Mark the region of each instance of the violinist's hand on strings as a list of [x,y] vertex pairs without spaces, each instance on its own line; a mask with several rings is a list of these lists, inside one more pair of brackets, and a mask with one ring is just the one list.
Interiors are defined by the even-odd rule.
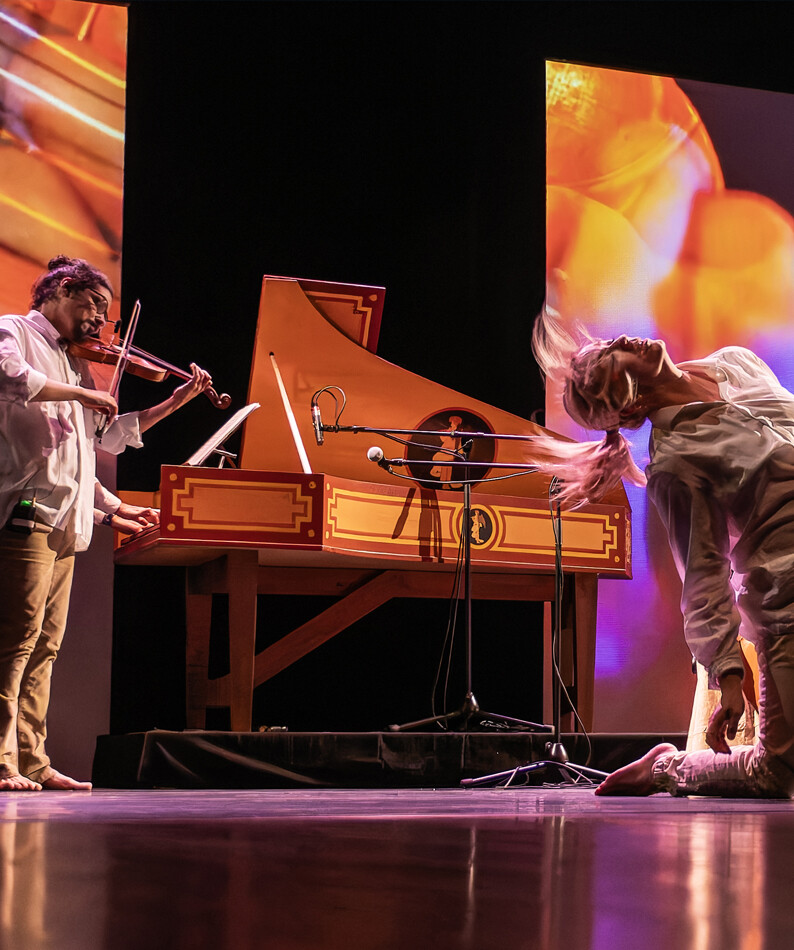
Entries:
[[191,377],[181,385],[162,403],[139,412],[139,423],[141,432],[145,432],[155,424],[176,410],[199,394],[211,388],[212,380],[209,373],[195,365],[191,364]]
[[195,363],[190,363],[190,369],[192,374],[191,378],[178,387],[172,395],[173,404],[174,409],[178,408],[186,403],[212,386],[212,379],[209,373],[196,365]]
[[114,514],[111,523],[113,528],[124,534],[133,535],[159,524],[160,518],[159,510],[147,507],[142,507],[123,503]]

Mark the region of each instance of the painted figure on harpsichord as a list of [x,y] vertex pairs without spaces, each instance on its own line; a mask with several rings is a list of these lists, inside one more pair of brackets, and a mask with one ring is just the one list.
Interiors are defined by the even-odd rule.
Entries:
[[[451,415],[448,420],[449,426],[449,434],[438,437],[440,441],[440,451],[431,456],[432,461],[439,462],[449,461],[452,454],[460,452],[462,437],[459,432],[463,419],[457,415]],[[429,472],[430,476],[448,484],[452,476],[452,467],[438,464],[432,467]],[[456,487],[449,483],[448,487]]]

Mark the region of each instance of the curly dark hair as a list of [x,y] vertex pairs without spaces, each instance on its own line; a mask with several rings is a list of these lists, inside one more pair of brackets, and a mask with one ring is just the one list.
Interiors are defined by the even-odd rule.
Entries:
[[39,276],[34,283],[31,291],[32,297],[31,304],[32,308],[37,309],[47,300],[55,296],[59,285],[65,279],[69,279],[74,290],[95,289],[101,286],[107,289],[113,296],[113,288],[107,276],[85,260],[59,255],[49,261],[47,271]]

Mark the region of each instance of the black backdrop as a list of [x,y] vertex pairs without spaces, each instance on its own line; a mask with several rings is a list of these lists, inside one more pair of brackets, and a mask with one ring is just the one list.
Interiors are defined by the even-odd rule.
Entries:
[[[144,303],[137,343],[178,365],[199,362],[240,407],[245,399],[262,273],[385,285],[388,291],[378,354],[408,369],[525,417],[542,407],[542,387],[529,350],[530,329],[544,291],[544,61],[554,58],[786,91],[794,89],[789,47],[789,3],[257,2],[133,2],[129,3],[129,29],[123,311],[139,296]],[[254,723],[313,730],[370,729],[426,715],[447,614],[442,603],[398,602],[386,606],[258,691]],[[182,585],[177,571],[125,568],[116,571],[112,732],[184,726]],[[475,612],[474,691],[483,707],[535,720],[541,718],[540,617],[536,607],[477,603]],[[199,399],[148,435],[146,449],[120,458],[119,486],[130,489],[156,488],[161,462],[181,462],[218,424],[217,410]],[[263,637],[287,631],[318,606],[313,599],[275,598],[262,603]],[[131,406],[157,401],[164,391],[132,380],[121,397]],[[461,702],[463,685],[459,667],[453,674],[447,707]]]

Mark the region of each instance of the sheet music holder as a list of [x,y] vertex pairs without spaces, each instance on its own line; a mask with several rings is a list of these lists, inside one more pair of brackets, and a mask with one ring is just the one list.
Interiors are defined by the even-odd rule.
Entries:
[[232,453],[223,448],[223,444],[230,436],[234,434],[252,412],[260,407],[260,403],[251,403],[240,409],[213,435],[195,452],[183,463],[188,466],[202,466],[211,455],[216,454],[220,456],[220,462],[218,467],[222,467],[227,459],[233,464],[233,460],[237,458],[236,453]]

